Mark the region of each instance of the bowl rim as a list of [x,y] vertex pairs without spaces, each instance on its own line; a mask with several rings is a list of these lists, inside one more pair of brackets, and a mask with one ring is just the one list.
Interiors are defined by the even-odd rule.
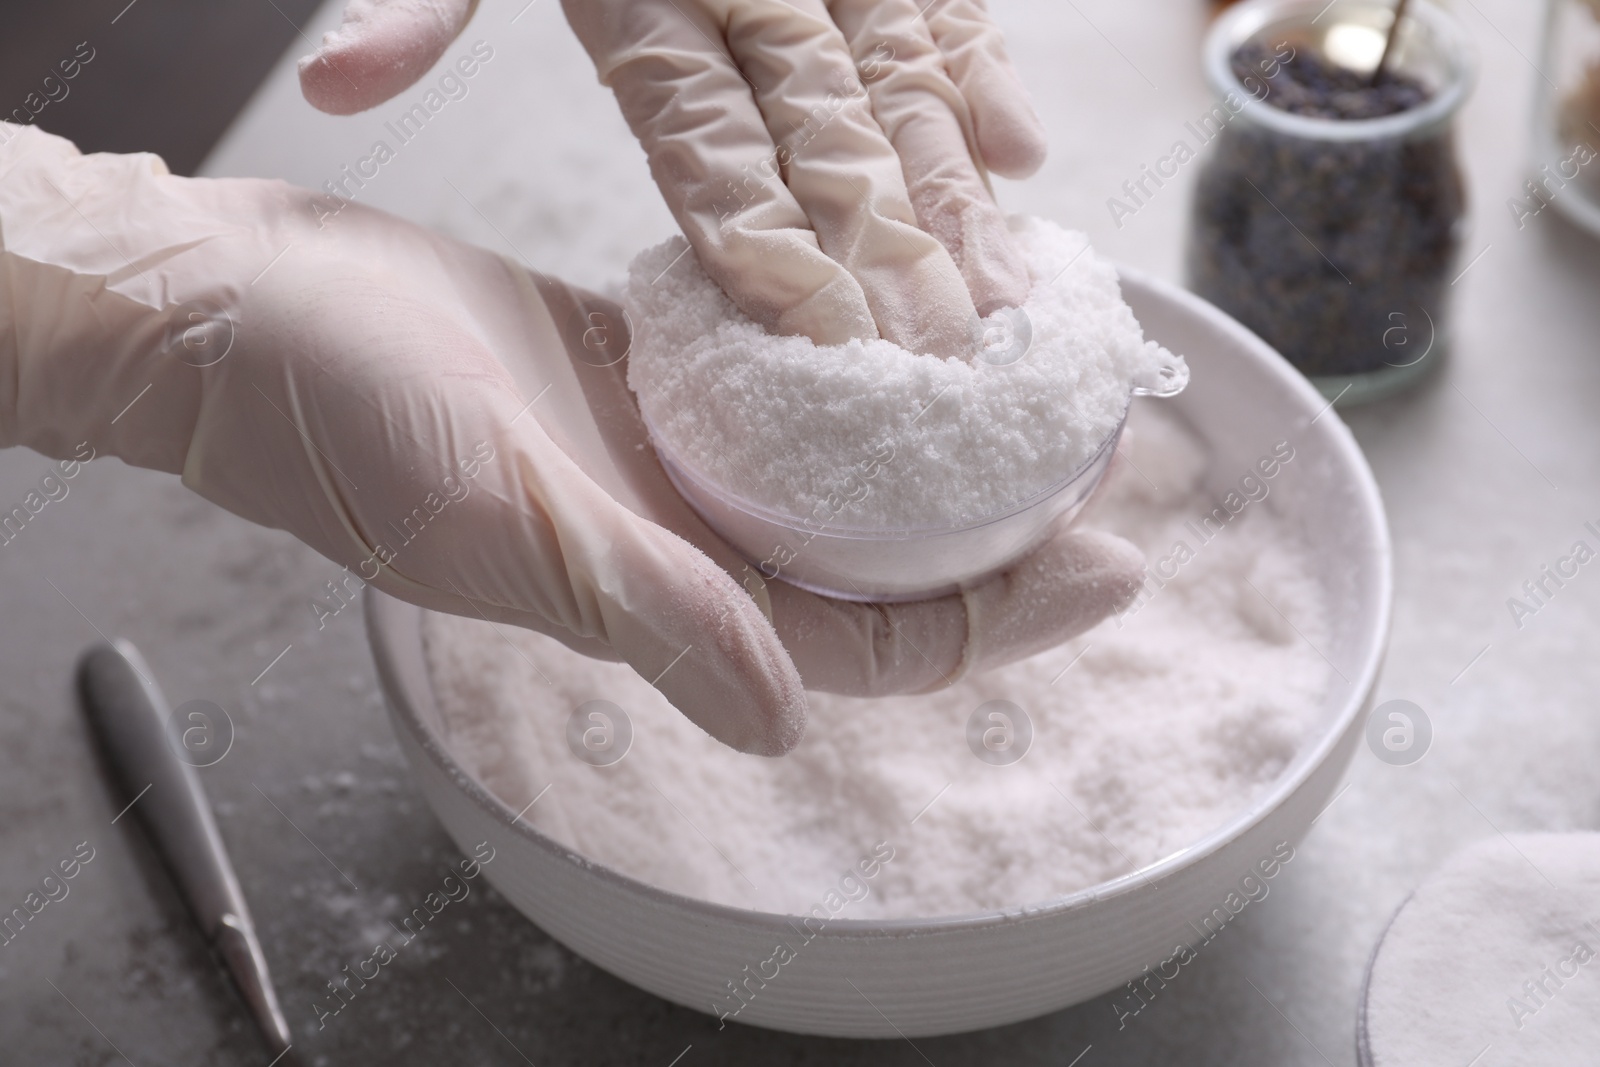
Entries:
[[[1259,797],[1196,841],[1128,873],[1034,903],[1019,902],[1008,907],[940,916],[889,918],[830,918],[818,938],[844,940],[941,933],[1053,918],[1148,887],[1196,865],[1248,833],[1304,785],[1333,756],[1376,685],[1388,643],[1393,601],[1392,547],[1383,501],[1371,468],[1348,426],[1335,415],[1329,422],[1328,440],[1355,476],[1351,489],[1364,505],[1377,571],[1376,618],[1364,660],[1352,677],[1345,703]],[[371,585],[363,598],[368,637],[392,719],[398,720],[421,750],[480,808],[545,855],[573,862],[614,888],[690,916],[774,932],[789,929],[788,923],[802,916],[718,903],[659,887],[596,862],[533,828],[453,757],[438,736],[428,729],[401,678],[390,618],[396,612],[422,613],[427,609],[393,598]],[[1118,263],[1119,281],[1131,281],[1236,336],[1264,371],[1322,412],[1315,421],[1334,412],[1331,404],[1260,337],[1197,295]]]

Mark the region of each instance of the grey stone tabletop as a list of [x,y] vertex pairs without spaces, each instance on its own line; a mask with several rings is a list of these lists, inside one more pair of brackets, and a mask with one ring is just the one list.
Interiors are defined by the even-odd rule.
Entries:
[[[1585,571],[1520,627],[1505,602],[1600,519],[1600,246],[1547,211],[1521,225],[1507,205],[1524,180],[1541,6],[1515,0],[1461,0],[1451,5],[1476,42],[1483,70],[1460,130],[1473,204],[1450,363],[1416,394],[1346,415],[1371,460],[1391,511],[1398,595],[1389,667],[1378,697],[1415,700],[1434,722],[1433,748],[1419,764],[1394,768],[1359,750],[1346,785],[1259,906],[1242,915],[1154,1002],[1120,1028],[1109,998],[999,1030],[918,1041],[841,1042],[728,1026],[635,989],[575,957],[477,882],[335,1015],[318,1012],[334,980],[438,885],[459,855],[416,790],[386,721],[357,606],[318,612],[340,570],[282,533],[254,528],[188,493],[174,479],[97,458],[0,547],[0,914],[20,905],[62,858],[93,851],[67,889],[0,944],[0,1064],[266,1065],[270,1058],[120,798],[107,788],[70,686],[76,656],[98,638],[123,635],[140,645],[173,703],[204,698],[225,708],[234,733],[227,756],[201,772],[257,921],[297,1043],[307,1064],[622,1064],[660,1067],[738,1064],[1350,1065],[1361,971],[1379,931],[1412,886],[1456,847],[1499,831],[1594,828],[1600,821],[1600,717],[1592,712],[1600,666],[1600,578]],[[632,252],[669,234],[672,225],[607,93],[597,85],[554,0],[486,0],[460,45],[486,40],[495,58],[360,188],[360,198],[592,286],[615,280]],[[993,1],[1052,137],[1052,160],[1028,183],[1000,183],[1003,204],[1084,228],[1102,251],[1161,276],[1178,278],[1192,166],[1120,220],[1105,204],[1209,107],[1197,60],[1207,12],[1198,0]],[[316,188],[358,162],[408,98],[351,120],[322,117],[301,102],[288,55],[215,153],[206,174],[279,176]],[[0,508],[22,500],[54,467],[40,455],[0,452]],[[336,22],[336,4],[323,10],[308,37]]]

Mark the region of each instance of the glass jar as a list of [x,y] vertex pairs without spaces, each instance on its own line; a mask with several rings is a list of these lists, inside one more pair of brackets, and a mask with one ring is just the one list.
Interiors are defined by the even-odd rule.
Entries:
[[1509,203],[1520,229],[1547,206],[1553,206],[1584,227],[1600,235],[1600,0],[1550,0],[1541,59],[1533,151],[1533,170],[1520,195]]
[[1394,74],[1383,98],[1400,111],[1375,117],[1333,118],[1285,110],[1277,104],[1299,98],[1295,106],[1362,113],[1368,97],[1318,96],[1287,78],[1285,64],[1314,61],[1364,85],[1377,66],[1393,16],[1392,0],[1248,0],[1229,9],[1212,27],[1205,44],[1205,72],[1217,104],[1189,130],[1211,147],[1195,187],[1187,255],[1189,286],[1259,334],[1341,406],[1391,395],[1420,379],[1441,361],[1448,346],[1448,301],[1464,233],[1465,195],[1454,143],[1454,116],[1468,95],[1475,66],[1465,32],[1453,18],[1427,0],[1411,0],[1386,69]]

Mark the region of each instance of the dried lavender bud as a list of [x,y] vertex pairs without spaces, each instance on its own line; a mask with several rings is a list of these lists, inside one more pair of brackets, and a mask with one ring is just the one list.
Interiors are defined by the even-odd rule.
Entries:
[[1412,76],[1390,70],[1383,71],[1374,84],[1371,75],[1337,64],[1308,48],[1302,48],[1288,61],[1278,62],[1272,49],[1253,41],[1242,46],[1232,57],[1232,68],[1240,81],[1260,75],[1268,88],[1264,101],[1280,110],[1310,117],[1337,119],[1369,119],[1396,114],[1419,106],[1432,96],[1426,87]]

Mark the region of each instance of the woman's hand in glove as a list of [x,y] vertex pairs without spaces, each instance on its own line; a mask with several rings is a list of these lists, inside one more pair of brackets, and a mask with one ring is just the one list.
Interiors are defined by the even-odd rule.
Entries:
[[991,667],[1051,646],[1091,626],[1125,603],[1141,581],[1139,552],[1109,535],[1064,530],[1010,571],[962,595],[889,606],[838,603],[776,581],[747,592],[745,563],[681,502],[656,461],[625,383],[626,334],[612,305],[498,257],[354,203],[330,217],[314,193],[273,181],[180,179],[151,155],[81,155],[65,139],[0,123],[0,441],[64,458],[85,440],[99,453],[175,474],[200,495],[258,524],[284,529],[386,593],[430,608],[536,629],[588,654],[625,660],[699,726],[736,749],[775,756],[791,748],[804,732],[805,686],[863,695],[932,689],[967,670]]
[[[949,355],[973,351],[976,315],[1023,303],[1030,281],[987,184],[987,171],[1020,178],[1039,168],[1045,153],[1044,133],[981,0],[563,0],[567,16],[648,156],[655,181],[706,270],[747,314],[778,333],[806,335],[821,344],[879,335],[913,351]],[[313,105],[340,114],[371,108],[421,77],[465,24],[477,0],[350,0],[342,27],[301,64],[302,87]]]

